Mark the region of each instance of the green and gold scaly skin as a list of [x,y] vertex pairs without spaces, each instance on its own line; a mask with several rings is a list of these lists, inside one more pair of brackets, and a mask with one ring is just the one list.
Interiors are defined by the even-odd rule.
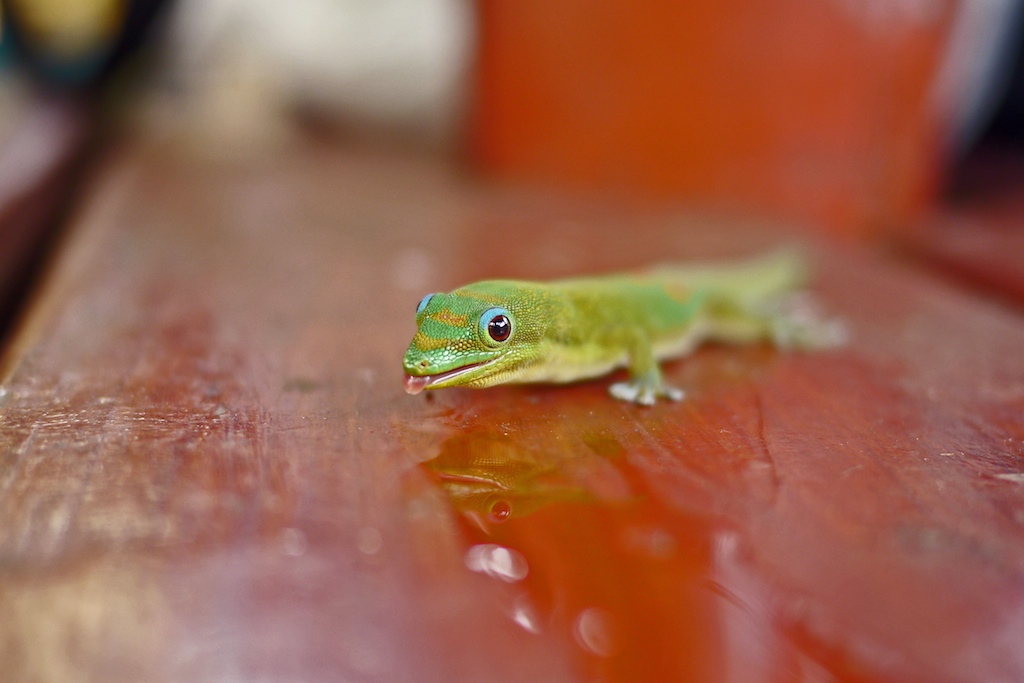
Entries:
[[796,251],[784,251],[753,261],[732,265],[666,268],[643,274],[574,279],[547,283],[501,280],[478,282],[447,293],[430,294],[421,301],[416,316],[418,329],[404,357],[405,388],[410,393],[449,387],[479,388],[508,383],[537,382],[569,382],[603,375],[621,366],[630,369],[629,381],[612,384],[609,392],[616,398],[651,406],[658,398],[681,399],[684,392],[663,383],[658,362],[687,354],[702,342],[711,340],[732,343],[771,342],[782,348],[815,348],[840,343],[844,333],[838,323],[821,321],[796,294],[806,281],[807,267]]

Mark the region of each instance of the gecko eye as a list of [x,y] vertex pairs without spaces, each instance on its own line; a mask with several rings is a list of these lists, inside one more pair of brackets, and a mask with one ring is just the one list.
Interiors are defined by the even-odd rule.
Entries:
[[503,315],[497,315],[488,324],[488,333],[491,338],[499,342],[504,342],[510,336],[511,330],[511,324],[508,318]]
[[422,313],[427,306],[434,295],[433,293],[432,293],[425,296],[419,303],[416,310],[416,314],[417,316]]
[[507,311],[501,308],[491,308],[484,312],[480,320],[481,328],[485,331],[488,338],[494,342],[502,343],[508,340],[512,333],[512,322]]

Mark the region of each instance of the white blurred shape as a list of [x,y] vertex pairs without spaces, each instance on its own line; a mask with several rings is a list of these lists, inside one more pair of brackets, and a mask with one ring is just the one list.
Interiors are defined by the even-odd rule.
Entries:
[[[254,143],[273,141],[282,134],[276,118],[289,109],[308,109],[327,120],[397,129],[432,139],[446,139],[458,124],[473,32],[470,3],[460,0],[294,0],[286,4],[270,0],[179,0],[169,33],[169,76],[173,98],[186,98],[185,115],[198,127],[213,120],[220,133]],[[165,121],[176,122],[172,107],[164,106]]]
[[618,652],[619,645],[613,635],[613,631],[610,617],[605,610],[598,608],[587,608],[581,612],[574,623],[573,634],[578,644],[584,649],[597,656],[606,657],[612,656]]
[[471,547],[467,552],[464,560],[466,567],[472,571],[482,573],[509,583],[520,581],[528,575],[528,564],[524,556],[516,550],[495,544],[479,544]]

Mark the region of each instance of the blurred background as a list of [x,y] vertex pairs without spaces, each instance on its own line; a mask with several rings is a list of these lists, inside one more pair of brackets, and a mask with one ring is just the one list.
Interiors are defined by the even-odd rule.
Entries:
[[2,0],[0,59],[0,284],[8,309],[89,167],[90,156],[128,135],[167,139],[186,152],[233,160],[269,157],[298,139],[315,139],[320,144],[407,147],[448,157],[475,177],[618,201],[770,217],[843,239],[929,244],[922,222],[939,205],[990,191],[1020,174],[1024,88],[1022,3],[1018,0],[724,0],[714,3],[565,0],[297,0],[286,5],[264,0]]

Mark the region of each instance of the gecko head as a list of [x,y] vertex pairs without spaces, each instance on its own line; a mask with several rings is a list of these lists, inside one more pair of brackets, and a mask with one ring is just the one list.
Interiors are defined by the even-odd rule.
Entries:
[[423,390],[457,386],[483,388],[511,379],[517,370],[529,363],[540,337],[536,312],[524,303],[523,297],[510,294],[512,284],[494,281],[463,288],[450,293],[434,293],[423,298],[417,308],[416,320],[418,329],[406,352],[403,364],[406,375],[405,386],[407,392],[414,394]]

